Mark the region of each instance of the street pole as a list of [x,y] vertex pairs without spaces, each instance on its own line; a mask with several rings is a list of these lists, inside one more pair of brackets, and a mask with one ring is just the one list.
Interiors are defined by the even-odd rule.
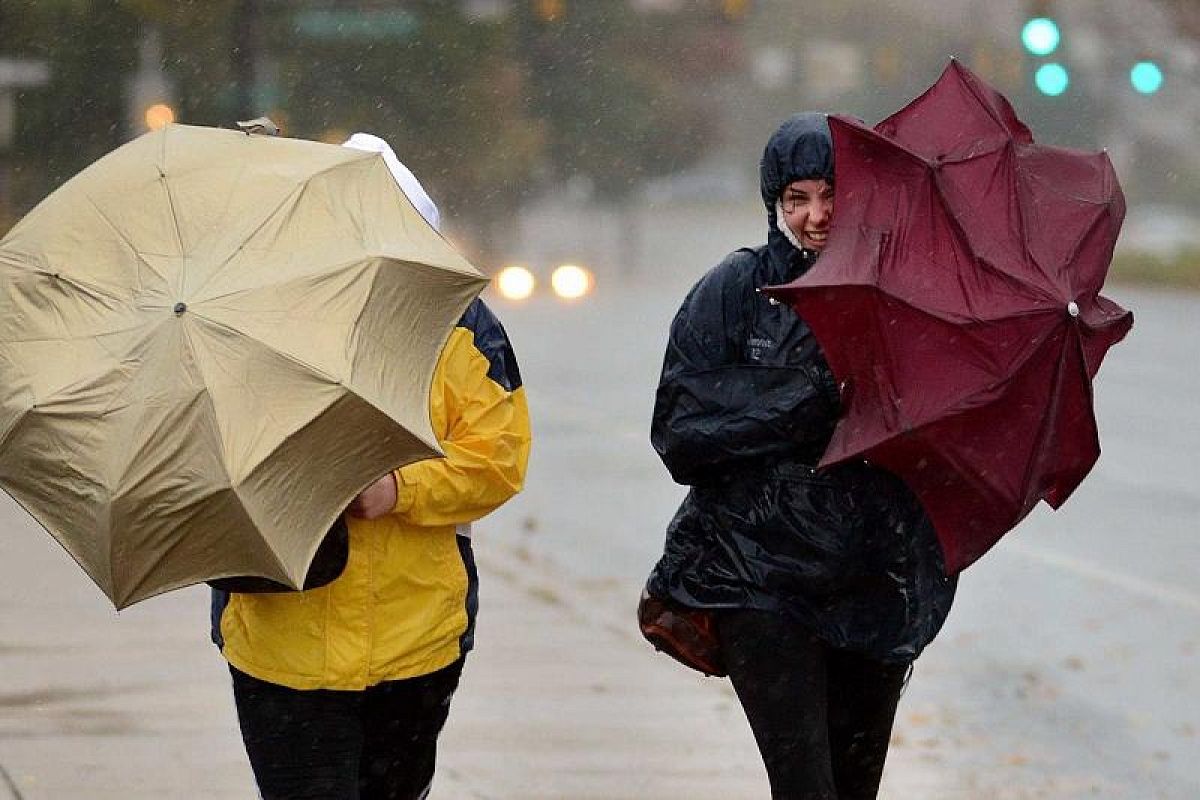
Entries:
[[235,86],[235,118],[244,120],[259,116],[259,111],[254,108],[257,83],[256,66],[260,48],[260,12],[258,0],[236,0],[231,18],[232,68]]

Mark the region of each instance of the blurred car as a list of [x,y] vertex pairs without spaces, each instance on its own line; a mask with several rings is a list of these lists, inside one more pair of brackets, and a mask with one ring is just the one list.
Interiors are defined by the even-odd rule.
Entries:
[[[566,263],[556,266],[550,274],[548,281],[549,292],[562,301],[577,301],[589,295],[595,287],[595,277],[592,271],[579,265]],[[522,265],[508,265],[492,276],[492,288],[504,299],[517,302],[526,300],[540,291],[539,287],[542,283],[531,269]]]

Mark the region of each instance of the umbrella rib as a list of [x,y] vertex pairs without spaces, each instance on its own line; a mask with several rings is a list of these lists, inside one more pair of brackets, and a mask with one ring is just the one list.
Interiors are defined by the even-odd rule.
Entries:
[[175,291],[180,291],[185,284],[185,279],[187,256],[183,240],[181,227],[171,184],[167,177],[166,162],[167,157],[166,150],[167,138],[170,128],[166,128],[160,141],[160,156],[158,170],[166,194],[178,251],[181,257],[179,272],[179,284]]
[[[87,195],[87,199],[101,220],[116,234],[138,261],[157,274],[159,274],[152,264],[145,259],[142,254],[133,244],[129,239],[106,214],[91,196]],[[142,288],[139,275],[137,286],[138,291]],[[113,300],[121,300],[114,296]],[[164,278],[165,282],[165,276],[159,276]]]
[[27,274],[31,273],[63,281],[99,299],[107,299],[120,302],[120,298],[105,292],[102,287],[85,282],[73,277],[64,275],[41,263],[32,266],[24,261],[17,260],[0,252],[0,263],[6,266]]
[[126,333],[137,329],[142,326],[142,322],[130,326],[99,332],[91,331],[84,334],[60,336],[16,337],[5,340],[5,343],[24,344],[58,342],[69,342],[87,340],[93,340],[99,337],[115,334]]
[[897,150],[925,168],[931,168],[929,160],[902,143],[881,134],[874,129],[863,126],[855,120],[853,125],[848,125],[849,129],[858,131],[884,144],[889,148]]
[[[945,218],[949,223],[964,252],[973,252],[967,233],[958,217],[952,210],[949,203],[948,193],[955,192],[941,178],[936,169],[933,169],[933,183],[936,188],[935,195]],[[1042,287],[1024,280],[1017,276],[1005,271],[990,261],[971,257],[971,264],[1011,285],[1017,286],[1028,290],[1053,304],[1057,304],[1057,299]],[[957,270],[954,275],[962,291],[963,298],[970,302],[971,294],[963,282],[964,276],[961,270]],[[1021,237],[1024,245],[1026,239],[1024,215],[1021,213]],[[1028,247],[1025,243],[1024,250],[1028,253]],[[972,307],[972,313],[976,313]]]
[[[259,224],[246,238],[248,240],[258,233],[293,196],[302,193],[312,179],[339,166],[345,162],[338,162],[306,177],[301,185],[284,195],[279,204],[263,217]],[[171,185],[165,170],[160,168],[160,175],[166,189],[177,241],[181,254],[185,254],[182,234]],[[219,264],[209,272],[209,281],[229,263],[241,248],[233,251]],[[185,274],[186,259],[180,270],[180,286],[186,286]],[[245,163],[239,166],[238,180],[247,173]],[[165,163],[166,136],[162,142],[163,151],[161,160]],[[228,202],[224,208],[228,209]],[[202,285],[196,289],[204,288]]]
[[[158,555],[153,562],[145,565],[137,581],[123,593],[123,599],[127,600],[131,597],[137,596],[139,601],[176,589],[202,582],[203,579],[177,585],[159,588],[151,594],[139,596],[137,590],[146,584],[153,574],[158,565],[166,561],[170,554],[183,545],[185,537],[176,535],[172,540],[167,549]],[[269,547],[264,548],[278,568],[280,573],[287,574],[287,570],[273,549]],[[258,525],[246,505],[240,505],[242,509],[252,524]],[[223,491],[229,491],[238,496],[236,488],[231,486]],[[196,504],[209,499],[212,495],[197,499]],[[115,576],[112,584],[115,590]],[[110,557],[110,569],[113,561]]]
[[[271,353],[298,366],[310,374],[337,385],[345,387],[343,383],[335,378],[289,354],[282,352],[259,339],[250,339],[256,344]],[[237,374],[223,368],[220,361],[213,361],[214,368],[242,387],[246,396],[259,398],[259,393],[247,382],[238,378]],[[242,336],[241,332],[232,327],[204,317],[204,322]],[[274,418],[270,403],[264,403],[264,413],[277,428],[285,428]],[[204,392],[215,415],[216,407],[212,401],[211,394],[206,388]],[[196,350],[196,345],[189,335],[187,344],[194,354]],[[233,485],[233,479],[223,457],[222,462],[226,467],[227,475],[230,479],[230,484]],[[247,474],[257,468],[257,463]],[[287,441],[290,435],[282,441]]]
[[[118,391],[113,393],[104,409],[98,416],[107,417],[125,398],[129,397],[137,384],[136,375],[127,380]],[[131,453],[138,437],[127,434],[119,438],[118,443],[121,459],[126,462],[130,461]],[[154,328],[149,328],[147,333],[138,344],[140,349],[141,344],[153,338]],[[120,476],[115,483],[120,484]]]
[[[273,354],[291,362],[317,377],[344,388],[352,393],[363,402],[383,413],[389,413],[371,400],[348,387],[344,381],[309,363],[289,353],[283,351],[260,339],[254,338],[254,342]],[[243,335],[236,328],[205,316],[198,312],[195,317],[205,320],[204,322],[239,335]],[[398,352],[389,342],[376,340],[376,345],[390,352]],[[446,336],[439,345],[437,352],[440,353],[453,330],[447,332]],[[248,393],[253,393],[251,387],[242,382]],[[365,311],[365,306],[359,312],[359,320]]]
[[969,152],[959,156],[941,159],[939,163],[943,165],[959,165],[990,156],[1001,150],[1006,148],[1012,143],[1007,141],[999,142],[995,147],[985,150],[975,151]]
[[[381,255],[366,255],[365,260],[379,262],[388,261],[407,265],[416,269],[451,274],[451,271],[424,262]],[[269,347],[266,343],[261,343],[279,355],[293,358],[297,363],[334,382],[344,385],[340,380],[301,360]],[[254,287],[250,289],[236,289],[204,300],[205,305],[248,291],[257,291],[262,287]],[[213,319],[203,314],[203,307],[197,306],[195,310],[196,316],[204,319],[205,321],[236,333],[241,333],[236,328]],[[351,327],[355,329],[361,329],[361,321],[367,307],[365,301],[356,314]],[[400,351],[389,341],[377,341],[377,345],[393,353]],[[364,262],[362,257],[353,261],[340,264],[337,268],[348,269]],[[466,273],[453,272],[453,276],[465,278],[469,280],[473,277]],[[293,317],[302,318],[304,315],[288,311]],[[377,268],[372,281],[378,280],[379,271]]]
[[[351,162],[340,161],[307,176],[300,184],[294,187],[281,198],[278,204],[269,211],[252,231],[246,235],[245,241],[249,241],[253,238],[286,206],[290,204],[294,210],[308,189],[311,181]],[[244,244],[231,252],[218,264],[210,271],[205,282],[196,288],[198,292],[208,283],[214,280],[243,248]]]
[[[441,269],[422,262],[384,256],[380,256],[376,259],[391,261],[409,265],[418,269],[425,270],[434,269],[441,273]],[[373,343],[390,353],[400,353],[399,349],[388,340],[375,339]],[[439,357],[458,321],[457,317],[439,343],[437,350]],[[365,301],[355,318],[354,325],[354,330],[362,330],[361,324],[362,318],[366,311],[367,305]],[[381,270],[377,268],[372,279],[372,289],[379,278]],[[470,304],[469,302],[458,311],[460,318]],[[471,277],[463,273],[455,272],[455,276]],[[473,300],[478,294],[478,290],[471,296]]]
[[[948,325],[960,326],[960,322],[954,319],[950,319],[935,311],[917,306],[908,300],[898,297],[889,293],[886,297],[905,306],[918,315],[925,315],[933,318]],[[873,316],[873,321],[880,341],[885,343],[890,341],[890,337],[886,333],[883,326],[883,320],[879,313],[880,307],[878,303],[873,303],[872,307],[876,312]],[[897,369],[894,348],[885,346],[884,350],[888,363],[889,374],[896,374],[900,371]],[[904,407],[901,401],[893,395],[890,399],[893,405],[903,414]],[[930,422],[910,428],[911,432],[916,433]],[[961,402],[962,398],[955,398],[955,402]]]
[[[53,403],[55,394],[69,387],[78,385],[86,381],[95,381],[112,370],[96,373],[55,388],[47,392],[37,402],[43,406]],[[102,417],[108,414],[127,393],[132,387],[134,381],[128,381],[122,389],[112,395],[109,402],[98,416]],[[4,446],[17,424],[15,423],[10,429],[4,433],[3,439],[0,443],[0,447]],[[23,341],[60,341],[56,339],[48,339],[46,340],[19,340]],[[27,410],[20,419],[24,419],[28,412]],[[151,330],[146,337],[143,337],[143,342],[152,332]],[[108,351],[112,356],[117,357],[112,351]]]
[[[972,398],[990,393],[998,386],[1027,368],[1040,349],[1045,346],[1047,336],[1034,347],[1028,351],[1014,369],[1007,372],[1005,378],[999,378],[979,389],[966,395],[953,398],[954,404],[959,404]],[[922,314],[951,325],[960,326],[959,320],[949,319],[934,311],[916,306],[907,300],[888,294],[888,298],[908,308],[917,314]],[[1017,317],[1026,317],[1049,313],[1058,314],[1057,310],[1046,309],[1031,311],[1016,315],[1009,315],[1006,319]],[[894,354],[889,346],[885,351],[892,374],[896,373]],[[939,420],[935,419],[916,426],[910,430],[914,434]],[[880,331],[881,318],[876,314],[873,319]],[[881,341],[886,342],[890,340],[881,334],[876,334],[881,336]]]
[[31,408],[26,408],[15,418],[10,426],[5,430],[0,432],[0,451],[7,450],[10,439],[14,436],[16,431],[23,425],[33,409]]
[[[878,340],[882,343],[890,341],[885,331],[879,303],[871,303],[873,311],[872,319]],[[905,416],[907,410],[901,404],[894,392],[890,392],[887,399],[897,416]],[[892,347],[885,346],[884,350],[888,363],[889,374],[897,374],[895,354]],[[899,302],[918,310],[906,301],[900,300]]]
[[[5,486],[4,493],[20,506],[79,567],[87,575],[92,579],[106,596],[111,596],[112,585],[111,580],[111,567],[109,587],[106,589],[94,575],[82,558],[76,554],[75,550],[67,545],[35,509],[34,505],[25,502]],[[97,568],[97,573],[103,571]]]
[[[1038,441],[1045,441],[1057,418],[1056,408],[1053,404],[1049,404],[1041,425],[1039,431]],[[1065,375],[1066,359],[1060,358],[1055,360],[1055,367],[1052,396],[1058,396],[1064,382]],[[1068,330],[1069,342],[1064,342],[1064,348],[1073,345],[1079,348],[1080,354],[1080,362],[1084,363],[1082,349],[1079,345],[1077,331],[1073,327]],[[1026,475],[1030,474],[1030,466],[1036,466],[1037,459],[1036,447],[1030,454],[1026,469]],[[1091,383],[1084,365],[1084,385],[1090,388]],[[1034,500],[1034,504],[1044,496],[1040,494]]]
[[[30,272],[67,283],[97,299],[107,300],[117,303],[123,302],[122,298],[109,292],[103,286],[83,281],[73,276],[66,275],[50,267],[43,262],[31,267],[29,264],[8,259],[4,259],[6,264],[25,272]],[[101,218],[112,227],[110,222],[101,214]],[[145,261],[134,251],[139,260]],[[123,236],[122,240],[128,245]],[[119,231],[114,230],[120,235]]]
[[978,87],[972,83],[967,81],[962,81],[961,84],[964,85],[971,94],[984,109],[986,114],[993,120],[1008,137],[1012,138],[1012,132],[985,97],[978,91]]
[[[1079,251],[1080,245],[1090,237],[1105,221],[1109,204],[1105,202],[1098,202],[1091,199],[1071,196],[1073,200],[1097,207],[1097,213],[1072,244],[1069,254],[1064,264],[1064,275],[1071,275],[1065,268],[1074,263]],[[1041,264],[1036,259],[1032,259],[1050,282],[1054,283],[1053,276],[1048,275]],[[1072,295],[1067,300],[1076,300],[1074,283],[1068,287]],[[1061,298],[1051,297],[1055,301],[1061,303]]]
[[[996,388],[1018,376],[1026,372],[1034,362],[1036,356],[1045,346],[1050,337],[1044,337],[1036,346],[1030,349],[1015,367],[1007,372],[1004,378],[998,379],[966,395],[953,399],[956,406],[975,398],[993,393]],[[911,434],[918,434],[930,426],[943,422],[950,417],[944,416],[936,416],[934,418],[922,423],[911,430]],[[973,406],[949,416],[957,416],[977,408]]]
[[[869,284],[862,284],[867,287],[875,289],[889,299],[901,304],[916,312],[957,327],[962,327],[963,323],[961,316],[956,316],[951,312],[919,306],[913,301],[895,294],[880,287]],[[1050,308],[1032,309],[1019,313],[1012,313],[999,317],[991,318],[975,317],[972,321],[978,324],[990,324],[998,321],[1039,315],[1049,312]],[[1003,278],[1005,274],[995,268],[990,268]],[[1057,311],[1059,307],[1056,301],[1052,308]]]
[[[1028,253],[1030,261],[1051,286],[1056,285],[1055,278],[1033,254],[1033,250],[1029,246],[1025,209],[1025,204],[1021,203],[1018,207],[1020,211],[1019,217],[1021,224],[1021,240],[1024,252]],[[1073,257],[1077,251],[1079,242],[1083,241],[1099,223],[1104,218],[1104,214],[1098,214],[1092,222],[1075,242],[1071,252]],[[1031,179],[1036,178],[1036,174],[1025,169],[1018,159],[1016,168],[1019,175],[1028,175]],[[1057,304],[1061,304],[1061,299],[1053,295],[1047,294],[1050,300]],[[1082,201],[1101,206],[1106,205],[1089,199]],[[1080,198],[1071,198],[1079,201]]]
[[[138,436],[134,435],[132,431],[126,431],[124,435],[120,436],[117,440],[121,449],[119,463],[132,464],[133,449],[138,445]],[[131,393],[137,384],[136,380],[131,379],[125,383],[119,392],[115,393],[101,416],[106,416],[118,403],[122,399]],[[198,397],[208,395],[207,387],[203,387],[196,390],[190,402],[194,403]],[[116,484],[123,483],[127,473],[123,472],[117,478]],[[151,329],[143,341],[153,339],[155,331]],[[192,349],[192,361],[196,362],[195,354],[190,342],[187,342],[188,347]],[[138,423],[138,428],[141,429],[140,420],[134,420]],[[189,338],[184,334],[183,339],[187,340]]]
[[[319,265],[314,267],[312,273],[291,276],[289,281],[271,283],[271,286],[283,286],[292,281],[312,277],[321,277],[332,275],[360,264],[365,260],[376,257],[368,255],[361,255],[349,260],[326,267]],[[250,286],[234,288],[219,295],[205,296],[199,298],[206,306],[215,304],[216,302],[248,292],[261,291],[267,288],[266,286]],[[292,312],[289,308],[289,314],[297,316]]]
[[[864,128],[858,129],[880,140],[916,161],[927,170],[931,178],[931,187],[937,189],[934,193],[938,203],[945,213],[945,217],[950,220],[955,234],[966,251],[970,251],[965,231],[956,217],[947,206],[944,183],[940,178],[938,168],[927,159],[907,147],[872,130]],[[1033,284],[1028,284],[1002,270],[989,262],[972,259],[973,263],[982,265],[985,270],[998,276],[1006,281],[1032,290],[1052,302],[1056,302],[1056,298],[1048,294],[1041,288]],[[1021,239],[1024,244],[1026,239],[1024,215],[1022,213],[1021,218]],[[985,153],[975,154],[969,158],[979,158],[996,152],[992,150]],[[1008,146],[1012,143],[1005,142],[997,150]],[[961,284],[961,274],[958,278]]]
[[[307,188],[307,180],[306,182],[290,190],[271,211],[262,219],[254,230],[246,235],[245,241],[248,241],[258,234],[289,202],[294,209]],[[223,260],[210,271],[207,282],[211,282],[244,248],[244,242],[225,256]],[[197,291],[203,289],[203,285],[197,287]]]
[[10,255],[10,251],[0,250],[0,264],[16,269],[23,272],[36,271],[42,271],[41,268],[31,269],[30,265],[25,262]]
[[[126,435],[119,438],[123,446],[122,462],[127,465],[116,481],[117,485],[123,484],[133,463],[133,449],[138,443],[138,436]],[[205,388],[196,392],[189,402],[193,404],[202,403],[206,405],[210,413],[215,417],[215,408],[210,394]],[[116,562],[112,548],[116,540],[112,539],[110,543],[109,561],[110,573],[110,586],[117,587],[116,576],[112,572]],[[233,483],[223,459],[218,459],[225,473],[225,490],[231,491],[237,496],[237,490]],[[136,585],[126,594],[126,598],[135,594],[136,587],[144,584],[152,570],[148,570],[140,576]],[[114,397],[113,401],[129,392],[134,385],[134,381],[129,381],[119,394]],[[166,552],[173,550],[181,544],[183,540],[176,538]],[[242,505],[243,512],[254,522],[252,513]],[[108,507],[111,515],[114,503],[110,502]],[[165,557],[165,552],[155,563],[160,563]],[[112,529],[112,521],[110,517],[108,526]],[[196,361],[194,352],[192,358]],[[128,489],[124,494],[129,494]]]
[[[285,359],[310,372],[315,376],[323,379],[331,383],[344,386],[343,381],[313,365],[306,362],[292,354],[283,351],[258,338],[252,337],[247,337],[273,354]],[[194,315],[196,319],[202,319],[205,323],[240,336],[246,336],[243,332],[232,326],[204,315],[201,311],[197,310]]]
[[[1025,479],[1021,481],[1021,489],[1022,507],[1027,504],[1031,507],[1036,504],[1041,496],[1034,497],[1030,504],[1028,478],[1038,461],[1038,446],[1030,449],[1024,468]],[[1056,406],[1052,403],[1047,403],[1039,427],[1036,442],[1045,442],[1056,416]],[[1052,389],[1050,396],[1055,398],[1058,394],[1063,382],[1063,359],[1058,358],[1055,364],[1054,375],[1051,383]],[[1037,349],[1040,350],[1048,345],[1045,340]]]

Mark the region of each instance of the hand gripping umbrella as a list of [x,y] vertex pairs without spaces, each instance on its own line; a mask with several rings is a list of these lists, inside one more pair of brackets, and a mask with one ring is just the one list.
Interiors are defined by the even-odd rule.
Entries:
[[936,83],[920,97],[872,130],[846,118],[830,117],[835,155],[835,213],[827,251],[805,276],[771,292],[791,303],[813,329],[837,378],[846,382],[845,409],[821,464],[861,457],[897,473],[919,497],[936,528],[951,575],[971,564],[1043,499],[1057,509],[1092,468],[1100,452],[1093,407],[1092,381],[1107,350],[1130,330],[1133,315],[1099,295],[1125,211],[1123,196],[1107,156],[1038,145],[1002,96],[954,60]]
[[167,590],[214,578],[256,575],[299,588],[322,537],[354,494],[389,469],[440,453],[428,417],[428,395],[437,358],[457,319],[487,281],[420,217],[377,154],[306,141],[245,135],[234,131],[174,125],[132,141],[90,166],[37,206],[0,243],[0,484],[68,551],[118,608]]

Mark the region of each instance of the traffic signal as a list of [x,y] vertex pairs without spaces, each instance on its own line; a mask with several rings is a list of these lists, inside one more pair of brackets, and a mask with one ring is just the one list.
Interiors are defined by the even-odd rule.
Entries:
[[1022,43],[1027,51],[1034,56],[1046,56],[1051,54],[1057,49],[1061,39],[1061,34],[1057,23],[1052,17],[1038,16],[1027,19],[1022,28],[1021,35]]
[[[1025,51],[1036,59],[1041,59],[1056,53],[1062,41],[1062,33],[1053,12],[1053,0],[1030,0],[1026,5],[1026,13],[1020,35],[1022,45]],[[1054,61],[1037,63],[1033,75],[1033,82],[1037,92],[1049,97],[1056,97],[1066,92],[1071,82],[1070,74],[1064,63]]]
[[1145,59],[1136,63],[1129,72],[1131,86],[1139,93],[1145,95],[1150,95],[1159,91],[1164,83],[1164,74],[1161,68],[1154,60]]
[[1035,72],[1034,79],[1035,85],[1039,92],[1050,97],[1056,97],[1064,93],[1070,85],[1070,76],[1068,71],[1062,64],[1052,62],[1041,65]]

